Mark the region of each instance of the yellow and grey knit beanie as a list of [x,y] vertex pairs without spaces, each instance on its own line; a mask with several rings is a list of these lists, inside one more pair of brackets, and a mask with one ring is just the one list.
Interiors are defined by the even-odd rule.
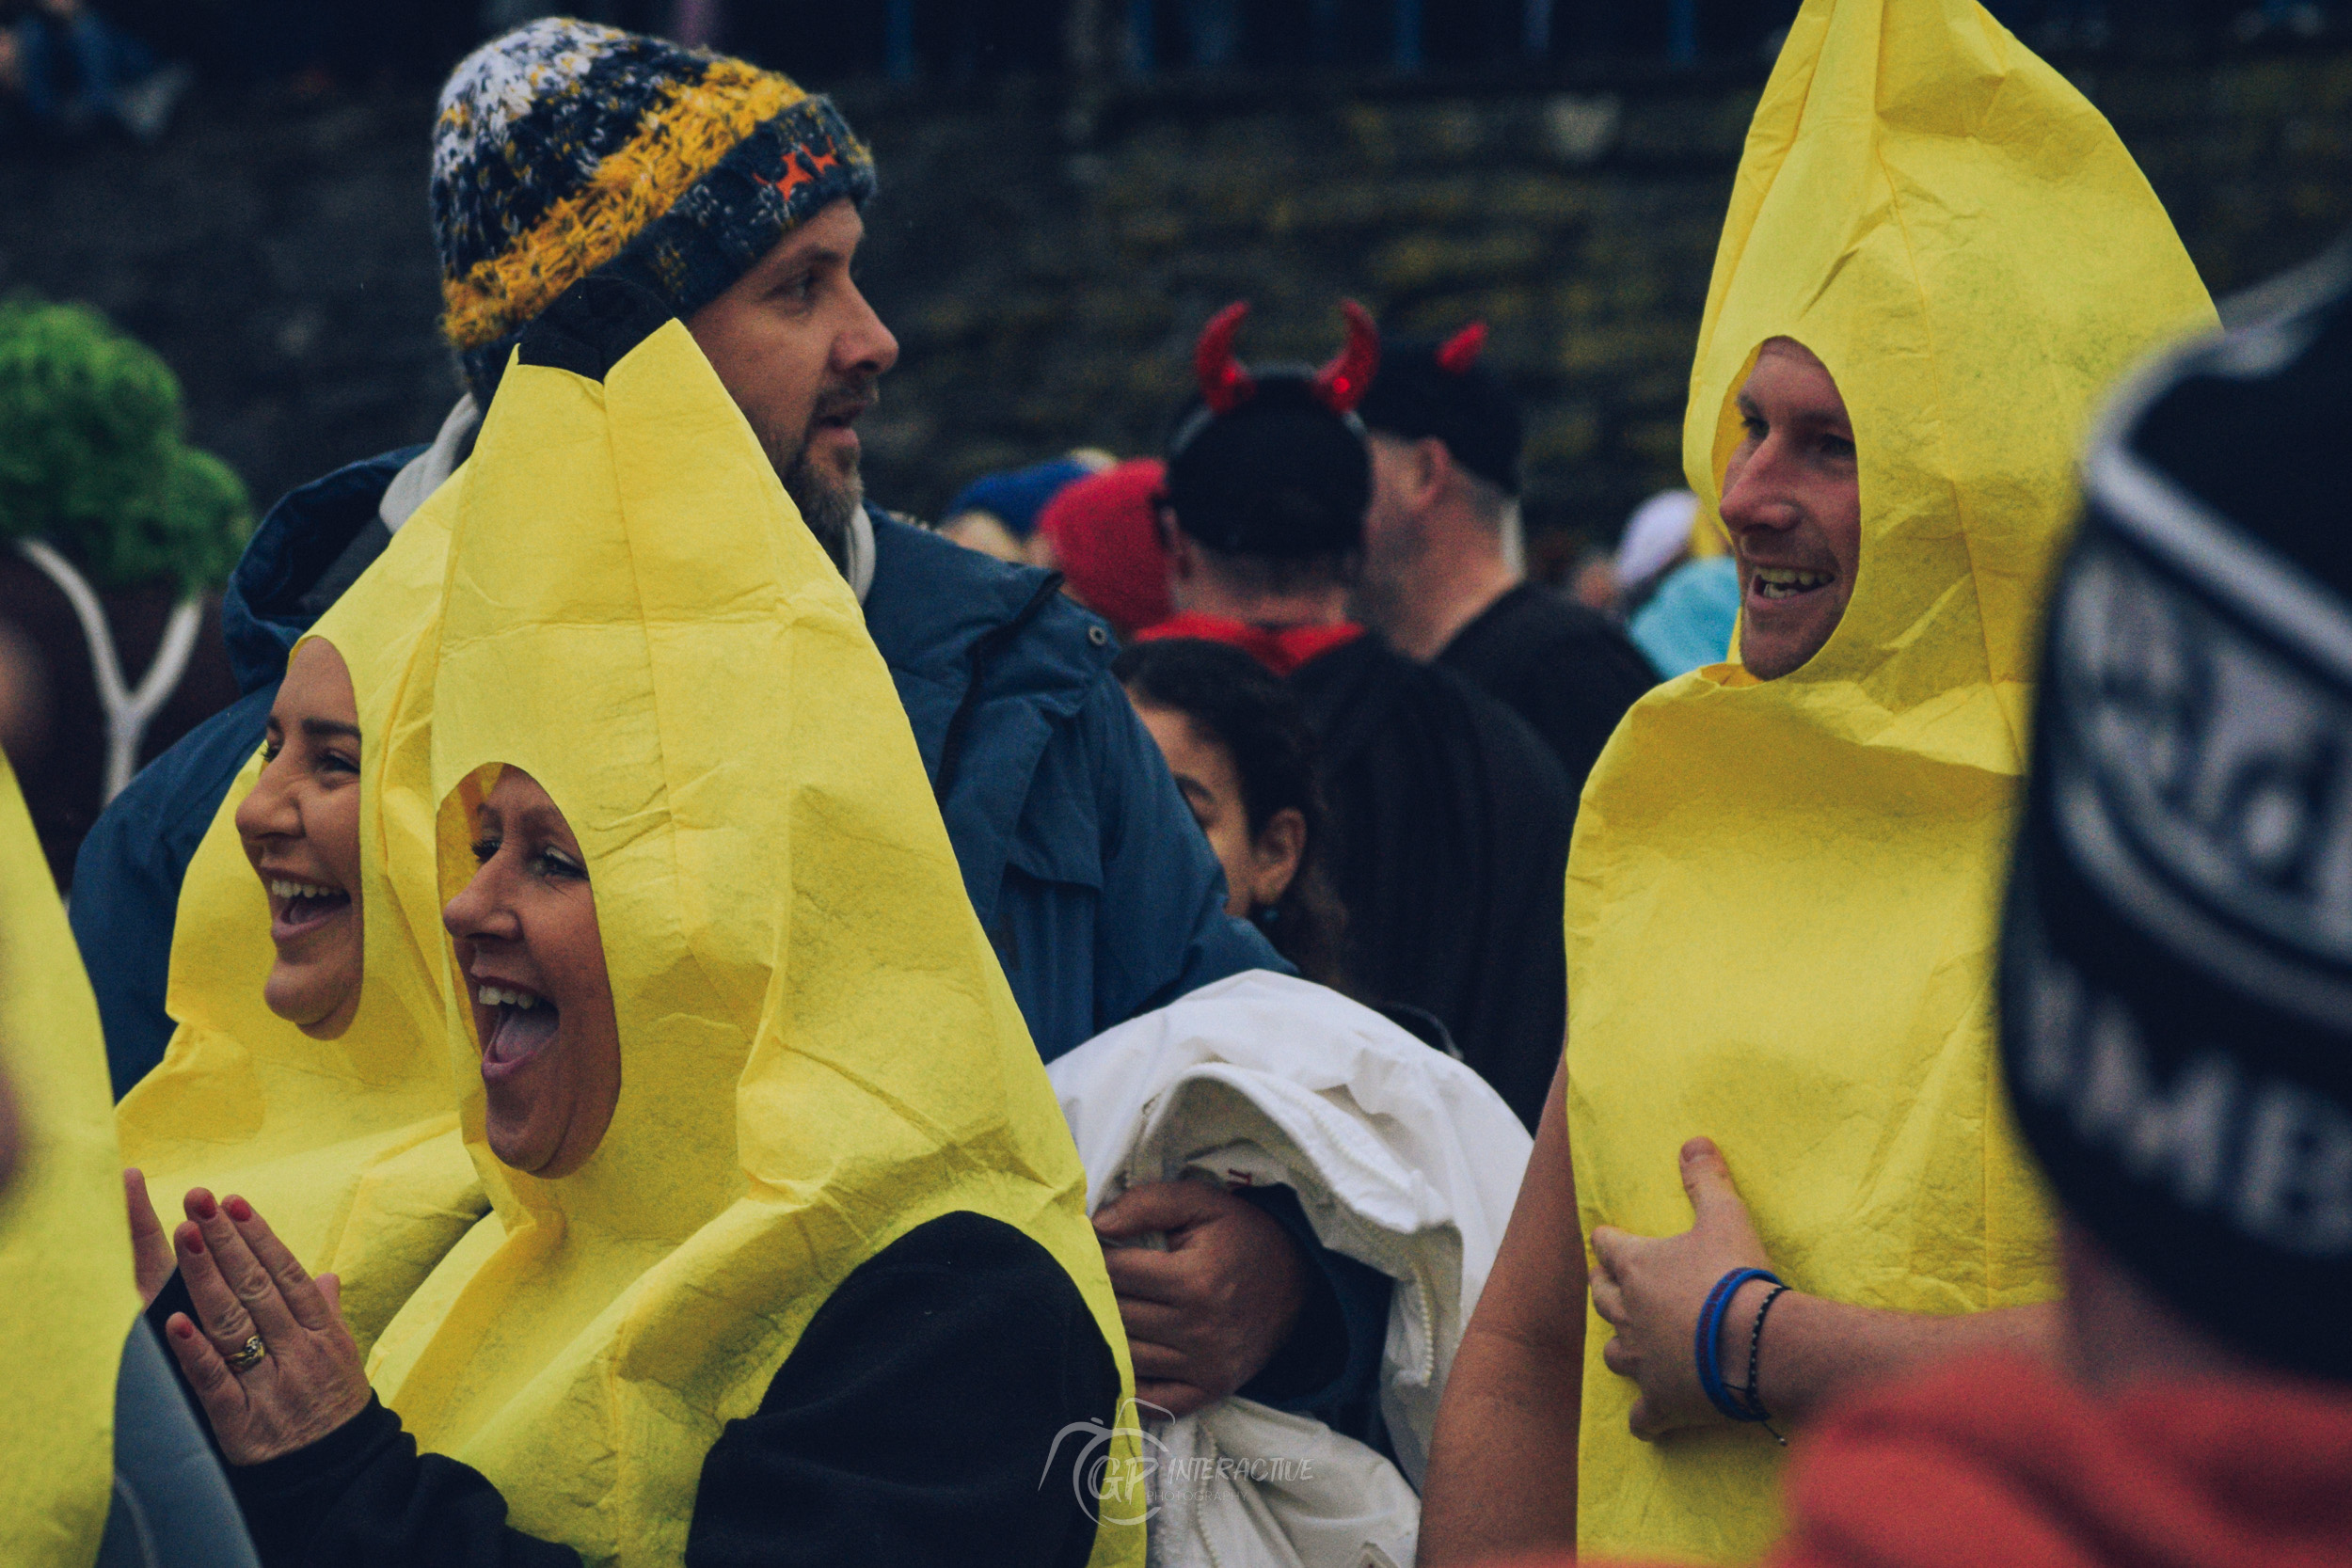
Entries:
[[521,330],[572,283],[624,253],[684,317],[724,292],[790,230],[842,197],[861,205],[875,188],[871,157],[829,101],[748,63],[576,20],[537,21],[482,46],[459,64],[440,96],[430,190],[445,305],[443,329],[484,404]]

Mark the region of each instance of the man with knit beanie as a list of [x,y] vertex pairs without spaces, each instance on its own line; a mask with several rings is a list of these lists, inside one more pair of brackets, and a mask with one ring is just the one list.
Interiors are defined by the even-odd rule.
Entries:
[[[2344,1333],[2352,1278],[2352,944],[2345,940],[2345,741],[2352,700],[2352,557],[2344,545],[2337,441],[2352,408],[2352,244],[2231,310],[2243,325],[2164,360],[2130,384],[2090,447],[2086,515],[2052,598],[2027,791],[2001,941],[2001,1053],[2009,1102],[2061,1212],[2058,1363],[1995,1357],[1956,1363],[1839,1406],[1809,1434],[1784,1487],[1789,1524],[1767,1568],[1921,1568],[1963,1560],[1988,1568],[2352,1565],[2352,1341]],[[1760,1341],[1769,1403],[1773,1338],[1769,1323]]]
[[[1114,641],[1101,622],[1061,597],[1048,573],[999,562],[889,517],[863,500],[855,424],[898,349],[850,276],[874,177],[871,158],[832,104],[774,72],[602,26],[549,19],[494,40],[461,63],[445,87],[435,133],[431,199],[447,309],[443,324],[469,388],[434,442],[352,465],[283,499],[260,528],[227,591],[224,622],[246,697],[142,773],[93,832],[78,864],[72,911],[117,1060],[157,1061],[171,1027],[163,1004],[178,888],[190,854],[261,735],[291,647],[461,462],[519,334],[575,282],[602,268],[653,291],[689,326],[811,528],[854,588],[908,715],[971,896],[1041,1053],[1049,1060],[1109,1026],[1231,974],[1287,967],[1253,927],[1225,915],[1222,873],[1110,670]],[[1313,1263],[1273,1222],[1236,1200],[1197,1219],[1184,1246],[1181,1286],[1158,1306],[1164,1339],[1184,1354],[1183,1374],[1217,1399],[1272,1359],[1298,1314],[1249,1314],[1230,1303],[1311,1296]]]
[[1360,617],[1407,657],[1446,665],[1512,708],[1546,740],[1577,793],[1625,711],[1656,682],[1642,652],[1602,616],[1526,578],[1518,504],[1524,420],[1518,400],[1484,355],[1486,326],[1474,322],[1448,339],[1393,338],[1383,341],[1380,366],[1360,407],[1373,466],[1374,494],[1366,518],[1364,563],[1354,599]]

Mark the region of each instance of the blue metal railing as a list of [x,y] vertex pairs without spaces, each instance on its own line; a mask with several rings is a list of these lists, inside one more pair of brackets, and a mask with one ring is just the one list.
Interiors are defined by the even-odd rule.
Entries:
[[[1622,63],[1646,59],[1686,69],[1709,61],[1759,60],[1772,50],[1800,6],[1797,0],[884,0],[866,15],[880,22],[850,58],[826,61],[834,75],[876,68],[898,82],[942,76],[952,79],[1064,69],[1073,6],[1085,5],[1099,41],[1086,55],[1138,78],[1196,72],[1280,73],[1305,69],[1383,70],[1398,76],[1486,65]],[[2037,48],[2060,52],[2123,46],[2161,26],[2230,43],[2352,38],[2352,0],[2168,0],[2164,5],[2122,5],[2114,0],[1987,0],[1994,14]],[[755,9],[774,0],[707,0],[742,18],[748,35]]]

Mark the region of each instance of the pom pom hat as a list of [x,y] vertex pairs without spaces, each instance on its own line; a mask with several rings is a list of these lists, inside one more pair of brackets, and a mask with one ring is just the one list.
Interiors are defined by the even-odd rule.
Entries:
[[1074,596],[1111,623],[1121,639],[1166,620],[1174,613],[1168,588],[1167,556],[1159,536],[1155,509],[1165,480],[1165,467],[1156,460],[1134,460],[1087,477],[1066,486],[1040,514],[1037,528],[1054,546],[1056,561]]
[[723,293],[790,230],[843,197],[862,205],[875,186],[871,157],[832,104],[777,73],[649,38],[564,18],[532,23],[479,48],[459,65],[443,90],[435,132],[431,196],[445,305],[443,330],[484,404],[522,328],[577,279],[628,251],[681,318]]

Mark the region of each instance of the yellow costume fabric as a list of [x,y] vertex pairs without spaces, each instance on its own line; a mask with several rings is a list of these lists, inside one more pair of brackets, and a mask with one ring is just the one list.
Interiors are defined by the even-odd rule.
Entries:
[[[470,1277],[436,1279],[385,1334],[376,1386],[422,1447],[473,1465],[502,1492],[516,1528],[575,1547],[590,1564],[675,1564],[682,1555],[703,1462],[725,1421],[752,1414],[814,1312],[853,1270],[920,1224],[962,1210],[999,1219],[1044,1245],[1075,1280],[1131,1388],[1124,1338],[1084,1204],[1085,1177],[1021,1016],[972,910],[899,702],[850,589],[799,518],[750,429],[682,325],[673,320],[630,352],[602,382],[518,361],[508,370],[473,457],[452,553],[432,705],[432,792],[442,800],[439,896],[453,897],[472,875],[473,810],[503,764],[529,772],[564,812],[586,858],[619,1026],[623,1081],[611,1128],[584,1166],[553,1181],[505,1169],[484,1143],[485,1101],[470,1009],[453,1003],[450,1047],[466,1135],[505,1233],[458,1249]],[[1104,1527],[1094,1562],[1142,1561],[1141,1528]],[[906,1411],[910,1443],[920,1443],[928,1413]]]
[[407,771],[421,776],[430,705],[409,685],[418,649],[438,604],[462,469],[395,536],[384,554],[321,620],[313,634],[342,654],[350,674],[361,730],[361,886],[351,891],[365,913],[362,997],[351,1023],[337,1039],[317,1040],[268,1011],[262,988],[275,958],[268,899],[242,847],[233,816],[260,773],[258,752],[232,784],[189,865],[177,911],[167,1005],[178,1026],[163,1062],[126,1096],[117,1113],[125,1161],[143,1169],[167,1227],[189,1186],[246,1196],[310,1270],[342,1275],[345,1318],[363,1349],[488,1203],[456,1132],[456,1106],[448,1078],[439,917],[432,894],[435,819],[430,796],[385,788],[405,749],[419,758]]
[[0,758],[0,1068],[13,1092],[21,1143],[16,1169],[0,1189],[0,1286],[20,1331],[9,1372],[9,1418],[0,1425],[0,1560],[15,1568],[87,1568],[96,1557],[111,1497],[115,1391],[119,1357],[138,1310],[103,1045],[96,1006],[13,772]]
[[[1851,604],[1828,644],[1799,672],[1766,684],[1727,664],[1685,674],[1633,707],[1589,780],[1573,841],[1566,915],[1571,1007],[1566,1108],[1581,1222],[1664,1236],[1692,1223],[1677,1173],[1678,1146],[1702,1132],[1720,1143],[1780,1275],[1796,1289],[1864,1306],[1947,1314],[2041,1301],[2056,1290],[2049,1214],[2002,1109],[1990,1021],[1995,902],[2022,762],[2035,628],[2044,579],[2073,508],[2072,458],[2102,388],[2153,344],[2215,319],[2197,275],[2148,184],[2100,114],[1970,0],[1807,0],[1764,94],[1745,149],[1702,324],[1686,421],[1685,471],[1711,515],[1741,429],[1732,402],[1764,341],[1786,335],[1812,349],[1837,381],[1856,433],[1864,540]],[[1601,1362],[1610,1329],[1588,1316],[1579,1481],[1580,1548],[1597,1556],[1730,1562],[1753,1559],[1776,1534],[1779,1450],[1760,1429],[1717,1425],[1643,1445],[1626,1431],[1634,1387]]]

